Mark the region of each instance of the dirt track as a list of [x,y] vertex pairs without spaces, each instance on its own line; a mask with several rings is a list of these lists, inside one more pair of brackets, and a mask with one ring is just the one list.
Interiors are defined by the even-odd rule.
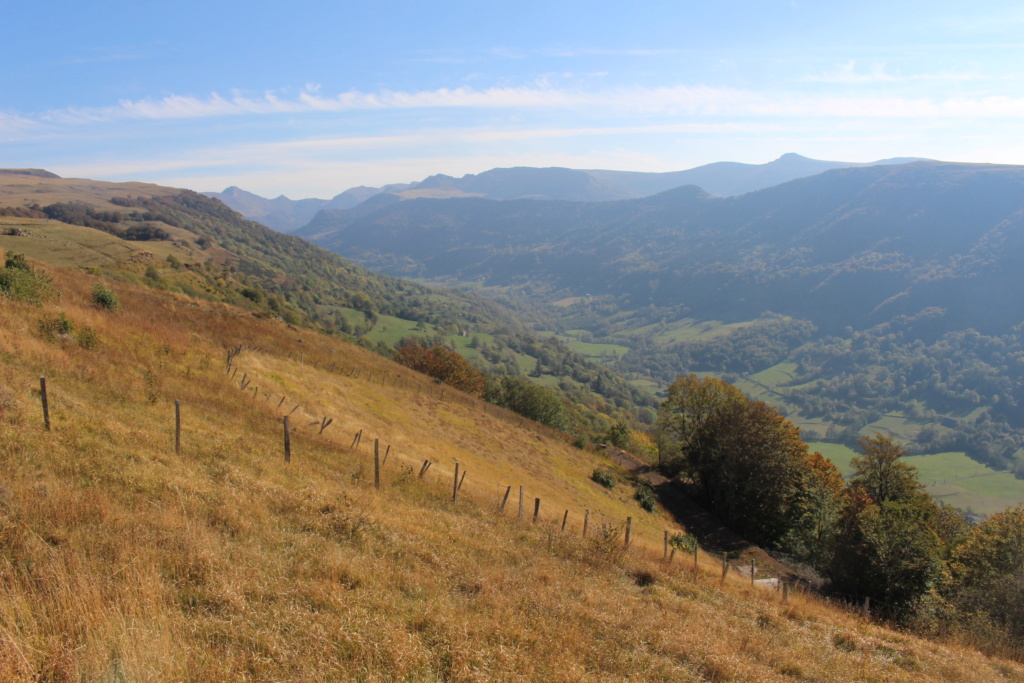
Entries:
[[749,575],[749,565],[752,558],[759,572],[763,571],[769,575],[793,580],[797,576],[790,568],[773,558],[760,548],[724,526],[720,520],[686,495],[681,484],[668,479],[646,464],[638,460],[629,453],[610,447],[605,452],[613,461],[639,480],[649,483],[654,489],[661,504],[686,531],[696,537],[702,549],[719,553],[728,552],[736,571],[745,571]]

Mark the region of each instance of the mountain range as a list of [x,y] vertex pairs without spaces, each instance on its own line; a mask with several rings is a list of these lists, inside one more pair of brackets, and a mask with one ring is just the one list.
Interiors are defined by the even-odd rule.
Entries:
[[[1024,442],[1024,300],[1024,167],[923,161],[904,164],[840,168],[738,196],[715,197],[692,184],[640,199],[599,202],[481,198],[413,199],[379,195],[348,211],[323,211],[296,233],[376,271],[461,285],[515,302],[537,326],[578,342],[628,376],[668,383],[681,371],[719,372],[788,410],[802,427],[848,444],[877,427],[895,433],[921,451],[962,450],[997,467],[1012,467]],[[925,422],[944,425],[938,431],[921,428]]]
[[687,170],[662,173],[556,168],[499,168],[458,178],[437,174],[418,182],[372,187],[361,186],[349,189],[329,200],[319,199],[292,200],[283,196],[267,199],[233,186],[221,192],[208,192],[203,194],[220,200],[249,219],[258,221],[280,232],[294,232],[306,224],[320,211],[347,210],[378,194],[393,195],[402,199],[474,197],[503,200],[522,199],[555,199],[597,202],[644,197],[685,185],[695,185],[715,196],[734,196],[837,168],[905,163],[913,159],[888,159],[870,163],[860,163],[816,160],[790,153],[766,164],[749,164],[734,162],[717,162]]

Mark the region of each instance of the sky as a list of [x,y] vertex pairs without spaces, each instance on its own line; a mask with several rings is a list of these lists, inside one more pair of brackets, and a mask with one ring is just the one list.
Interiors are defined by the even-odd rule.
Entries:
[[44,168],[66,177],[148,182],[213,192],[234,185],[267,197],[331,197],[350,187],[416,181],[436,173],[458,176],[497,167],[538,166],[671,172],[717,161],[764,163],[790,152],[818,159],[863,162],[892,157],[924,157],[951,161],[1024,164],[1024,5],[1018,2],[735,0],[654,2],[461,0],[348,2],[180,0],[174,3],[110,0],[99,3],[13,0],[0,4],[4,38],[0,43],[0,168]]

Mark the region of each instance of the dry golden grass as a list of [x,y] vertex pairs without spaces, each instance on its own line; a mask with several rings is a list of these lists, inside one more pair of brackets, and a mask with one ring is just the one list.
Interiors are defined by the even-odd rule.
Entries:
[[[1024,680],[1024,668],[955,646],[936,644],[878,627],[808,596],[791,595],[788,603],[735,577],[721,586],[713,560],[696,572],[659,562],[661,534],[672,523],[662,515],[640,512],[625,485],[609,492],[588,480],[595,465],[611,466],[507,415],[414,380],[405,370],[351,345],[246,315],[227,307],[115,284],[122,311],[105,312],[90,305],[91,277],[53,270],[62,301],[39,309],[0,298],[0,680],[94,681],[579,680],[751,681],[822,680]],[[47,343],[36,332],[38,318],[60,311],[97,332],[101,345],[89,352],[68,341]],[[534,496],[543,499],[540,524],[516,521],[517,487],[504,514],[496,509],[501,484],[526,487],[528,518]],[[603,541],[596,532],[602,520],[617,524],[632,515],[637,544],[625,553],[617,535]],[[373,488],[372,439],[391,445],[380,491]],[[281,416],[295,407],[292,463],[283,463]],[[47,376],[53,432],[42,429],[38,376]],[[173,400],[183,401],[182,455],[173,450]],[[225,348],[238,344],[258,346],[237,356],[234,383],[225,371]],[[457,503],[450,499],[455,459],[469,472]],[[580,538],[581,512],[592,509],[592,538]],[[310,423],[326,416],[335,419],[321,437]],[[415,477],[424,458],[435,462],[423,482]],[[571,510],[569,531],[559,530],[564,510]],[[348,448],[360,428],[365,434],[357,451]],[[242,373],[253,383],[240,391]]]

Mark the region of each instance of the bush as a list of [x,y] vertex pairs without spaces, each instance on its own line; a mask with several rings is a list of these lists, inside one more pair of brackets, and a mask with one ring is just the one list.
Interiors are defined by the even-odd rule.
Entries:
[[61,312],[58,315],[40,319],[39,324],[39,331],[42,336],[49,341],[56,341],[58,337],[72,337],[74,330],[74,323],[67,317],[65,313]]
[[76,330],[74,322],[67,317],[65,313],[61,312],[55,316],[42,318],[39,322],[39,332],[47,341],[54,342],[74,340],[82,349],[93,350],[98,344],[98,336],[95,331],[87,327]]
[[602,486],[609,489],[614,489],[617,483],[614,475],[610,471],[599,468],[592,473],[591,479]]
[[8,253],[6,259],[4,268],[0,269],[0,294],[16,300],[29,302],[38,304],[45,300],[47,301],[59,298],[59,292],[53,286],[49,277],[32,269],[22,254]]
[[98,336],[93,329],[87,327],[81,329],[78,333],[74,335],[80,347],[86,350],[91,350],[95,349],[98,343]]
[[97,283],[94,288],[92,294],[92,300],[95,305],[101,308],[111,311],[117,311],[120,305],[119,301],[115,293],[101,283]]
[[642,482],[637,485],[634,497],[645,511],[652,512],[656,509],[657,501],[656,495],[651,485],[645,482]]
[[669,543],[671,547],[689,552],[693,551],[697,543],[697,539],[693,536],[691,534],[679,532],[672,535],[669,540]]

